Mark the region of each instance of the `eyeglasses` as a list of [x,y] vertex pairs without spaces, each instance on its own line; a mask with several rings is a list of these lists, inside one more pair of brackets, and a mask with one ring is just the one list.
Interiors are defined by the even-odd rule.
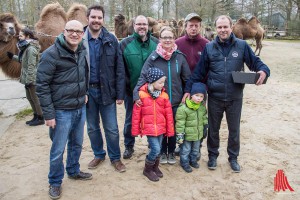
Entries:
[[173,40],[174,38],[175,37],[167,36],[169,37],[165,36],[167,37],[160,37],[160,39],[165,40]]
[[148,24],[146,23],[137,23],[134,25],[141,26],[148,26]]
[[75,33],[79,36],[83,34],[84,32],[80,30],[66,29],[64,29],[68,32],[67,33],[71,35]]

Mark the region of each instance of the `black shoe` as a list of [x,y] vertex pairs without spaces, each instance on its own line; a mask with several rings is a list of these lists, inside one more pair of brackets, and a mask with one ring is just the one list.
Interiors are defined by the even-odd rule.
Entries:
[[37,118],[33,121],[28,124],[30,126],[36,126],[45,124],[45,122],[43,116],[37,116]]
[[130,159],[132,156],[134,152],[134,151],[133,147],[126,147],[126,148],[123,155],[123,159]]
[[49,190],[48,194],[51,199],[59,199],[61,195],[61,187],[59,186],[51,186],[50,184],[49,189]]
[[182,166],[183,170],[188,173],[191,173],[192,172],[192,168],[188,165],[184,165],[186,166]]
[[79,180],[91,180],[92,178],[92,174],[90,173],[85,173],[81,171],[80,170],[79,174],[78,174],[74,176],[69,176],[70,179]]
[[194,168],[198,168],[196,169],[200,168],[200,165],[196,162],[192,163],[190,163],[190,166]]
[[34,116],[31,120],[27,121],[26,122],[27,125],[32,122],[36,120],[38,116],[37,114],[34,114]]
[[231,160],[230,162],[230,166],[233,171],[233,172],[238,173],[240,172],[240,166],[237,161],[238,160]]
[[217,162],[216,159],[212,158],[210,158],[207,165],[208,165],[208,169],[213,170],[215,170],[217,166]]

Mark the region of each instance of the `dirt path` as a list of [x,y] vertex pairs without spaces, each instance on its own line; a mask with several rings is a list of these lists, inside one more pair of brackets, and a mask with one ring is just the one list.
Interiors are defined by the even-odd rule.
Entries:
[[[133,159],[124,161],[128,170],[122,174],[115,172],[107,159],[97,170],[90,170],[93,174],[93,180],[85,182],[71,180],[65,177],[63,181],[63,191],[62,200],[103,199],[208,199],[214,200],[225,199],[249,199],[253,200],[264,199],[270,200],[277,199],[300,199],[300,127],[299,123],[300,115],[300,43],[292,43],[272,41],[264,41],[261,57],[271,69],[271,76],[265,86],[246,85],[244,103],[242,115],[241,132],[241,149],[239,160],[242,167],[241,173],[237,174],[231,172],[227,159],[226,145],[227,141],[227,127],[224,120],[221,129],[221,145],[217,171],[209,171],[206,166],[207,160],[207,152],[205,142],[202,151],[202,155],[200,163],[201,168],[189,174],[185,173],[178,164],[173,166],[165,165],[161,167],[165,177],[156,183],[150,182],[141,174],[147,149],[147,143],[145,139],[137,138]],[[31,127],[23,125],[29,118],[19,121],[15,121],[0,139],[0,199],[7,200],[14,199],[47,199],[48,186],[47,177],[49,166],[49,157],[50,141],[47,127],[43,126],[37,127]],[[296,192],[274,192],[274,178],[278,169],[283,169],[291,186]],[[93,157],[88,138],[85,132],[84,146],[80,162],[82,171],[87,171],[87,164]],[[124,120],[124,107],[119,105],[118,114],[122,153],[124,149],[122,131]]]

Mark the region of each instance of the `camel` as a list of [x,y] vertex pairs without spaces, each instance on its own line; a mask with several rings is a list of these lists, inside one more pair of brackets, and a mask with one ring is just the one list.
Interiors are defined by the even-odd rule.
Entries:
[[0,67],[4,73],[6,75],[11,78],[18,78],[20,77],[21,67],[20,63],[13,61],[7,57],[7,52],[11,52],[17,55],[18,51],[16,44],[18,40],[18,36],[20,31],[22,28],[15,16],[10,13],[2,13],[4,14],[0,14]]
[[133,34],[133,19],[127,22],[126,23],[125,16],[121,14],[119,14],[114,17],[115,26],[114,24],[115,33],[116,37],[120,40],[132,34]]
[[210,27],[206,27],[205,30],[205,32],[204,37],[210,41],[212,41],[214,38],[214,33]]
[[264,35],[264,30],[261,26],[259,20],[254,16],[247,22],[248,21],[244,18],[242,18],[237,21],[233,26],[233,32],[236,36],[237,37],[244,40],[251,39],[255,39],[256,41],[256,48],[255,53],[259,50],[257,55],[259,56],[262,48],[262,42]]
[[84,25],[82,26],[86,26],[88,25],[86,13],[87,13],[87,9],[86,5],[81,4],[77,3],[73,3],[69,9],[66,14],[67,18],[67,21],[73,20],[77,20],[81,22]]

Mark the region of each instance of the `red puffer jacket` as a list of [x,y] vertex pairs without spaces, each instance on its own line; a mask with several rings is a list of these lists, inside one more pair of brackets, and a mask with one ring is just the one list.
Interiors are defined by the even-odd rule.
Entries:
[[163,90],[161,94],[157,99],[153,99],[148,92],[147,88],[149,87],[147,83],[141,87],[139,93],[140,99],[143,104],[139,107],[134,103],[132,118],[132,136],[144,135],[151,136],[158,136],[164,134],[169,137],[174,135],[174,123],[173,118],[172,107],[167,93]]

